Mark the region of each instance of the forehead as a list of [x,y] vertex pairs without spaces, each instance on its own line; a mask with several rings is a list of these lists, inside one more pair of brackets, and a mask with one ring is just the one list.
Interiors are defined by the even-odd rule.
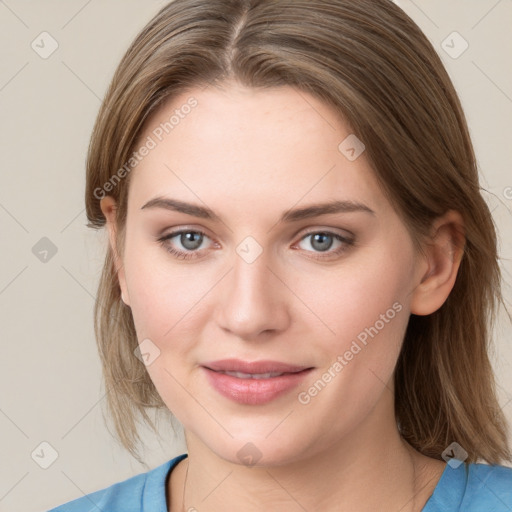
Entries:
[[130,194],[131,200],[139,205],[154,195],[167,195],[193,200],[204,197],[214,202],[229,199],[257,209],[262,197],[266,197],[266,204],[277,204],[290,207],[298,201],[311,202],[328,199],[371,200],[374,208],[385,207],[385,201],[363,151],[355,160],[353,152],[346,153],[353,146],[358,153],[362,148],[347,124],[329,105],[306,93],[287,86],[269,89],[252,89],[229,83],[219,88],[212,85],[187,91],[167,101],[150,117],[140,138],[141,144],[146,141],[152,148],[133,171]]

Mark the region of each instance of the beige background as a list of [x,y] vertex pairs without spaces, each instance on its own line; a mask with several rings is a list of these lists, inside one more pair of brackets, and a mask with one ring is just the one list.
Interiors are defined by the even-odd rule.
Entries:
[[[134,36],[165,2],[153,0],[76,0],[58,1],[0,0],[0,58],[1,159],[0,220],[2,249],[0,253],[1,368],[0,383],[0,511],[27,512],[42,511],[147,470],[128,455],[112,439],[103,422],[104,393],[93,331],[92,310],[106,242],[105,233],[87,229],[83,203],[85,154],[96,113],[116,65]],[[512,74],[510,66],[512,50],[512,2],[508,0],[424,0],[400,0],[400,4],[428,35],[442,57],[461,96],[474,141],[482,175],[482,184],[499,228],[507,304],[512,303],[512,175],[511,166]],[[500,403],[512,423],[512,359],[511,326],[503,317],[496,334],[495,367],[499,383]],[[174,439],[171,429],[162,427],[162,442],[146,436],[148,445],[144,458],[151,468],[186,450],[181,439]],[[56,51],[44,60],[30,45],[45,30],[59,43]],[[58,251],[43,263],[32,251],[42,237],[47,237]],[[31,456],[35,449],[48,464],[52,450],[41,442],[48,442],[58,456],[47,469],[42,469]],[[450,34],[456,30],[470,46],[456,59],[447,54],[442,45],[445,39],[452,54],[463,49],[464,40]],[[49,36],[44,36],[46,50],[51,49]]]

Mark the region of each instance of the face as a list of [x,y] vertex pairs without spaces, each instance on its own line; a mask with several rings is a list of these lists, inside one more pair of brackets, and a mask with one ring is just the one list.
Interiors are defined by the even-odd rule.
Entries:
[[[224,88],[194,89],[168,102],[151,118],[141,139],[154,145],[131,173],[125,246],[119,279],[125,302],[131,307],[138,338],[149,354],[147,370],[162,398],[187,431],[222,459],[240,463],[240,449],[253,451],[263,464],[278,464],[329,449],[360,426],[392,386],[392,375],[408,320],[413,292],[422,275],[408,230],[381,191],[363,151],[360,157],[349,127],[329,107],[313,97],[288,87],[257,91],[226,83]],[[247,368],[245,373],[291,370],[282,375],[249,379],[226,375],[205,367],[226,358],[247,362],[270,361],[293,365],[294,369],[267,366]],[[174,115],[172,130],[164,124]],[[315,209],[330,204],[340,208]]]

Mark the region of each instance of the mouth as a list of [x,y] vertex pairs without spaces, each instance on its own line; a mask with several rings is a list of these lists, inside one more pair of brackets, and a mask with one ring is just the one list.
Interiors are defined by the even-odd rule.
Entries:
[[212,388],[225,397],[240,404],[251,405],[260,405],[271,401],[295,388],[314,368],[313,367],[292,365],[274,361],[247,362],[239,360],[224,360],[204,364],[202,367]]
[[[271,377],[286,373],[297,373],[312,367],[291,364],[277,361],[265,360],[249,362],[238,359],[224,359],[203,364],[203,366],[213,371],[228,373],[236,373],[240,374],[239,378],[252,378],[249,376],[267,376],[262,378],[269,378],[267,374],[272,374]],[[245,375],[250,377],[243,377]]]
[[238,372],[226,371],[219,371],[215,372],[223,374],[242,379],[265,379],[277,377],[293,373],[299,373],[297,372],[273,372],[253,374],[249,373]]

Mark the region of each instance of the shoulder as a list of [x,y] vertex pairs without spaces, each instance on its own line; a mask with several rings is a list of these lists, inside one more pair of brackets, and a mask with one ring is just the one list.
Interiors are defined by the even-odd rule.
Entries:
[[447,465],[434,491],[423,512],[455,512],[459,511],[468,512],[512,512],[512,468],[499,465],[490,465],[477,463],[463,464],[456,467]]
[[81,497],[52,509],[47,512],[96,512],[100,510],[107,510],[111,512],[141,512],[144,508],[144,502],[151,505],[151,510],[159,511],[166,510],[165,493],[165,481],[170,470],[181,460],[188,455],[182,454],[147,472],[139,474],[105,488]]
[[471,510],[486,510],[499,512],[512,510],[512,468],[498,465],[476,464],[469,464],[467,471],[467,484],[464,502],[472,506]]

